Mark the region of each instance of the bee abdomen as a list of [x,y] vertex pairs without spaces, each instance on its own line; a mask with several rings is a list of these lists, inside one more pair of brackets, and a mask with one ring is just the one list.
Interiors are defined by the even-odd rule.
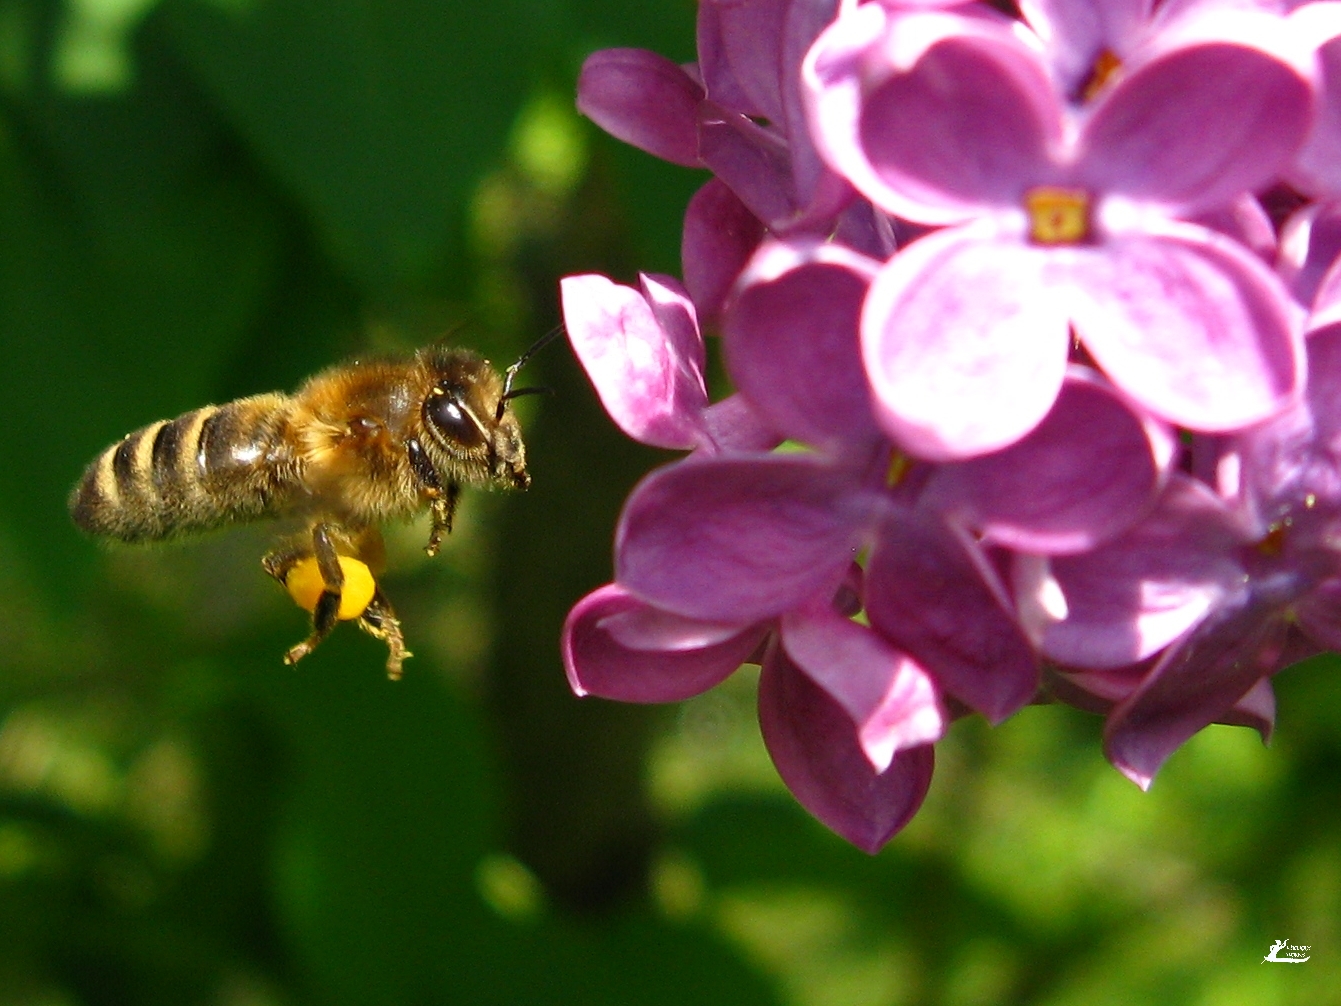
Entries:
[[271,509],[286,480],[281,435],[288,399],[279,395],[262,395],[219,406],[206,406],[171,420],[154,423],[130,434],[101,453],[88,467],[70,499],[70,513],[77,524],[87,531],[128,541],[150,541],[262,516]]

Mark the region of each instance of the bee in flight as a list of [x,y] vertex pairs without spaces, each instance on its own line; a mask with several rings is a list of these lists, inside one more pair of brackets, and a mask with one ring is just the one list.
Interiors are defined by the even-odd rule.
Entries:
[[557,332],[539,339],[502,377],[489,362],[470,350],[439,345],[422,349],[408,359],[352,361],[316,374],[293,395],[269,393],[204,407],[139,429],[103,451],[88,467],[68,502],[73,521],[85,531],[127,542],[149,542],[261,518],[284,518],[300,529],[263,556],[262,565],[313,616],[310,636],[287,651],[283,661],[292,665],[312,651],[340,620],[356,620],[360,628],[388,645],[387,673],[399,679],[407,652],[400,623],[373,575],[385,565],[380,522],[430,511],[431,525],[426,551],[433,556],[450,528],[462,485],[525,489],[530,485],[520,427],[509,405],[513,398],[542,389],[511,388],[517,370]]

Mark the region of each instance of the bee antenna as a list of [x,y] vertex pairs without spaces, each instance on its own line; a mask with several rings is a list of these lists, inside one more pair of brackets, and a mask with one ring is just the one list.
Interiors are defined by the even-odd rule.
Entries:
[[503,392],[499,400],[496,413],[496,420],[501,420],[507,401],[513,398],[528,394],[541,393],[549,393],[550,389],[544,388],[529,388],[513,390],[512,384],[518,371],[538,352],[563,333],[564,328],[561,323],[547,332],[538,339],[511,365],[505,370]]

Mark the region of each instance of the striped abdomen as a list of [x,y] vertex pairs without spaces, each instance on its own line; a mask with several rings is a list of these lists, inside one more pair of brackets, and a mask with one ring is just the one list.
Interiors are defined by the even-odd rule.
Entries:
[[147,541],[257,518],[273,511],[293,487],[292,460],[283,438],[290,400],[283,395],[269,394],[243,399],[219,407],[206,406],[169,421],[155,423],[134,432],[105,450],[90,464],[70,500],[70,513],[77,524],[87,531],[128,541]]

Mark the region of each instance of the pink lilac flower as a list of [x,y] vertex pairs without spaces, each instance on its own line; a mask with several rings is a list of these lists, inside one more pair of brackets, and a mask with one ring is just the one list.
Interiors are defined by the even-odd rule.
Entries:
[[1281,282],[1260,259],[1237,242],[1188,220],[1220,209],[1280,176],[1303,141],[1312,117],[1311,67],[1280,18],[1249,11],[1185,18],[1150,40],[1094,100],[1077,109],[1055,83],[1058,61],[1049,62],[1018,24],[988,12],[900,11],[869,3],[846,8],[815,44],[802,68],[813,134],[823,157],[879,208],[923,224],[943,227],[896,253],[874,280],[862,316],[863,356],[882,428],[916,456],[941,460],[974,456],[1012,443],[1042,421],[1061,387],[1073,334],[1109,379],[1150,414],[1188,429],[1211,432],[1237,430],[1280,412],[1299,392],[1305,376],[1299,318]]
[[[686,209],[682,251],[685,281],[644,275],[635,289],[596,275],[563,280],[564,318],[575,350],[613,420],[635,440],[691,453],[648,474],[628,497],[616,531],[614,580],[576,603],[563,630],[563,659],[573,691],[631,702],[680,701],[715,686],[745,662],[760,664],[760,731],[782,779],[814,816],[861,848],[875,852],[918,810],[951,709],[1000,721],[1044,691],[1107,716],[1106,754],[1143,787],[1178,744],[1212,721],[1272,728],[1271,675],[1296,656],[1341,642],[1341,412],[1341,284],[1329,266],[1341,241],[1332,204],[1304,207],[1277,236],[1272,226],[1304,193],[1330,198],[1332,7],[1271,0],[1021,0],[1021,19],[957,0],[702,0],[696,65],[681,67],[643,50],[605,50],[584,65],[578,107],[610,132],[660,157],[714,172]],[[703,324],[722,332],[722,357],[737,394],[712,404],[704,382]]]
[[1266,734],[1272,718],[1267,679],[1286,665],[1322,649],[1341,648],[1341,274],[1334,270],[1323,282],[1309,326],[1310,388],[1303,404],[1259,427],[1231,437],[1200,439],[1194,447],[1201,479],[1175,476],[1155,510],[1127,533],[1083,555],[1046,559],[1018,557],[1015,570],[1018,595],[1030,599],[1025,620],[1042,649],[1084,693],[1110,700],[1105,742],[1108,756],[1122,772],[1145,788],[1171,752],[1204,726],[1214,721],[1251,722]]
[[[780,774],[815,815],[862,848],[879,847],[915,810],[890,798],[921,800],[932,764],[928,754],[900,756],[938,738],[943,725],[936,686],[998,721],[1035,696],[1039,671],[987,549],[999,542],[1074,552],[1120,532],[1155,501],[1173,449],[1166,429],[1142,420],[1094,374],[1077,367],[1048,422],[1004,454],[936,468],[914,465],[891,484],[891,453],[864,397],[856,322],[877,263],[834,244],[766,243],[748,267],[725,318],[725,356],[748,416],[813,451],[775,454],[725,445],[705,434],[701,339],[683,294],[668,311],[673,280],[644,278],[641,292],[592,276],[564,280],[565,316],[571,339],[613,418],[639,440],[697,449],[691,457],[653,472],[630,495],[616,535],[616,581],[577,604],[564,631],[565,662],[575,691],[632,701],[672,701],[715,685],[751,654],[762,661],[761,721]],[[874,629],[858,625],[834,598],[860,596]],[[869,548],[869,576],[855,593],[853,559]],[[1107,465],[1093,466],[1081,444],[1105,448]],[[783,708],[782,695],[800,695],[805,714]]]
[[1319,82],[1319,108],[1314,125],[1290,172],[1290,180],[1303,191],[1319,198],[1341,197],[1341,2],[1319,2],[1300,6],[1289,16],[1289,22],[1300,38],[1316,46]]
[[[933,763],[929,746],[944,730],[944,716],[933,681],[917,663],[850,618],[861,587],[845,541],[852,536],[823,506],[804,516],[818,529],[828,520],[827,545],[802,557],[837,555],[836,577],[788,567],[789,554],[748,547],[748,541],[778,529],[750,514],[752,501],[769,497],[772,506],[848,488],[814,458],[738,452],[750,438],[714,436],[711,407],[702,382],[702,343],[687,299],[670,279],[644,277],[641,292],[618,286],[600,277],[570,277],[563,282],[565,317],[574,345],[614,419],[634,437],[663,446],[697,448],[693,457],[656,473],[633,495],[621,526],[638,523],[637,506],[666,482],[689,483],[698,496],[690,505],[708,509],[718,500],[726,513],[709,513],[685,535],[668,521],[653,521],[637,545],[617,552],[622,581],[599,589],[573,607],[562,638],[565,663],[574,692],[630,701],[675,701],[711,688],[751,657],[762,662],[760,712],[764,738],[782,776],[809,810],[853,843],[873,853],[914,814],[928,787]],[[635,592],[625,585],[672,573],[695,555],[695,540],[729,524],[736,550],[708,571],[715,594],[699,607],[663,590]],[[741,578],[728,559],[745,554],[773,561],[772,571],[791,575],[781,601],[732,606],[728,587]],[[734,404],[732,432],[766,430],[748,404]],[[788,527],[785,540],[807,541]],[[745,519],[732,526],[732,515],[744,513]]]

